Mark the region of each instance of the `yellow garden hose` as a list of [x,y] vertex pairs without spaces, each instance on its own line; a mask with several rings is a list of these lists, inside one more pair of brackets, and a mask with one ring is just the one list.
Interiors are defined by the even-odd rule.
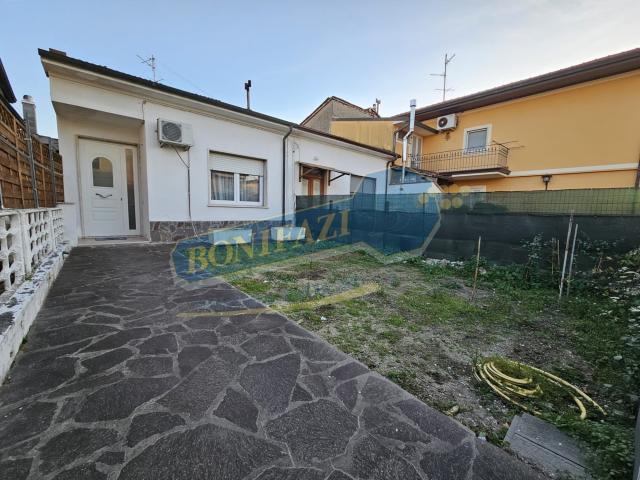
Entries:
[[[479,381],[483,381],[497,394],[504,399],[526,411],[540,416],[542,412],[535,404],[536,399],[544,400],[545,391],[543,387],[545,382],[560,388],[573,399],[580,412],[579,418],[583,420],[587,417],[587,410],[585,402],[603,415],[607,415],[602,407],[583,391],[561,378],[543,370],[515,361],[503,358],[488,358],[477,362],[474,369],[474,374]],[[524,372],[525,376],[521,378],[508,374],[503,370],[514,370]],[[528,401],[533,405],[525,405],[524,401]]]

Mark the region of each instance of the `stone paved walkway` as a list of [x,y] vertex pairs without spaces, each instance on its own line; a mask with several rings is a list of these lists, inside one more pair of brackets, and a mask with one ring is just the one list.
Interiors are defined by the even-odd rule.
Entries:
[[169,263],[170,246],[76,247],[66,263],[30,333],[28,340],[0,391],[0,477],[4,480],[41,479],[71,480],[130,479],[292,480],[533,479],[539,476],[509,454],[476,439],[472,433],[453,420],[437,412],[279,314],[271,313],[183,318],[179,313],[239,310],[262,306],[227,283],[188,291],[174,284]]

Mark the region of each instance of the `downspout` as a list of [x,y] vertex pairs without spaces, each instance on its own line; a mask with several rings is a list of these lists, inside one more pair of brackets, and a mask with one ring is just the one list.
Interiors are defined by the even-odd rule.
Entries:
[[291,134],[293,130],[293,126],[289,126],[288,132],[283,136],[282,143],[282,223],[284,226],[286,215],[286,175],[287,167],[286,169],[287,157],[287,139]]
[[405,174],[407,159],[408,140],[414,131],[415,121],[415,116],[416,100],[412,99],[410,102],[410,110],[409,129],[407,133],[403,138],[403,149],[402,156],[403,158],[401,183],[404,184],[405,180]]
[[[389,179],[389,170],[390,166],[394,164],[397,158],[397,155],[394,159],[387,162],[385,176],[386,180],[385,185],[385,205],[388,191]],[[392,139],[390,151],[395,153],[398,134],[398,130],[395,130],[392,135]]]
[[[397,157],[395,153],[396,149],[396,144],[398,136],[398,131],[393,131],[391,149],[394,155],[394,159],[387,161],[386,165],[385,174],[385,186],[384,201],[384,205],[385,225],[387,222],[387,218],[389,210],[388,196],[389,176],[389,171],[392,165],[395,164]],[[387,232],[383,231],[383,250],[386,249],[386,233]]]

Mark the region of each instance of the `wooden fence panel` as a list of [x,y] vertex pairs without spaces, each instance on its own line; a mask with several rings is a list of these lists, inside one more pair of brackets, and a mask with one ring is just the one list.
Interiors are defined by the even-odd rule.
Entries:
[[[64,202],[63,175],[62,159],[58,152],[49,150],[49,145],[40,141],[36,135],[32,136],[32,141],[35,176],[35,182],[32,181],[32,173],[24,124],[13,112],[0,102],[0,186],[2,197],[2,207],[7,208],[18,208],[55,207],[57,203]],[[36,197],[33,187],[34,183],[38,201],[36,206]]]

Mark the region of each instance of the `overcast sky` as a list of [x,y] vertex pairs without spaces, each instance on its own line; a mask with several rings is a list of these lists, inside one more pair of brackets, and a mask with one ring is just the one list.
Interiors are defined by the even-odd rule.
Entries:
[[49,99],[48,83],[37,55],[37,48],[58,48],[72,56],[139,76],[150,77],[150,71],[135,55],[158,57],[159,74],[163,83],[239,105],[244,105],[244,80],[253,80],[252,107],[260,112],[299,122],[328,96],[335,95],[365,107],[371,105],[377,96],[382,100],[381,113],[388,116],[408,109],[409,98],[417,98],[419,107],[439,101],[441,79],[429,74],[441,71],[445,52],[457,54],[448,69],[451,98],[640,46],[640,0],[500,0],[466,1],[333,0],[295,1],[114,0],[50,1],[0,0],[0,11],[4,19],[0,33],[0,54],[17,97],[30,93],[37,102],[40,133],[56,136],[55,118]]

